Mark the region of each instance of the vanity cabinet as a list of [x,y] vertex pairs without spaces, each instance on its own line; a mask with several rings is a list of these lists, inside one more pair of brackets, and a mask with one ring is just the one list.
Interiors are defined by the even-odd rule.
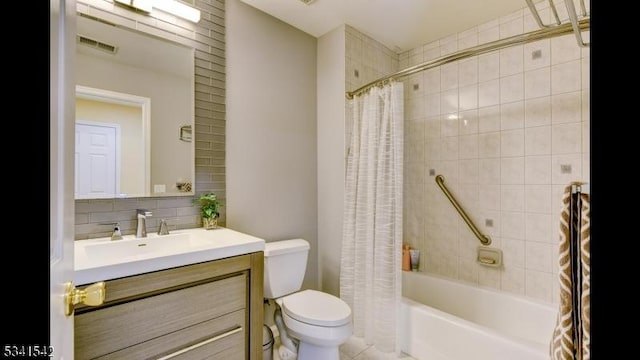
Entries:
[[75,309],[75,359],[223,359],[227,360],[262,359],[263,291],[263,251],[106,281],[106,298],[104,304],[94,307],[81,305]]

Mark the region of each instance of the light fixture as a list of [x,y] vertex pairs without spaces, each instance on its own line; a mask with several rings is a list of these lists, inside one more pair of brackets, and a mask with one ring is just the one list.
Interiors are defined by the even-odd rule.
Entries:
[[152,4],[153,0],[115,0],[116,2],[148,13],[151,12],[152,8]]
[[118,3],[149,13],[154,9],[157,9],[174,15],[196,23],[199,22],[201,16],[200,11],[179,1],[173,0],[114,0]]
[[199,22],[200,18],[200,11],[179,1],[173,0],[153,0],[153,8],[161,10],[191,21],[195,23]]

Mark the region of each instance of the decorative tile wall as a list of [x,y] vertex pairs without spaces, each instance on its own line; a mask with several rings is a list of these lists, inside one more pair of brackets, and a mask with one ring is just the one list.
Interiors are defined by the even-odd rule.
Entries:
[[[195,48],[195,127],[194,131],[195,151],[195,188],[197,193],[214,191],[224,204],[226,197],[225,172],[225,0],[193,0],[185,2],[201,11],[201,20],[196,24],[162,12],[153,12],[149,14],[139,13],[125,7],[115,4],[113,0],[77,0],[77,13],[96,17],[115,24],[135,29],[187,45]],[[75,240],[111,236],[111,227],[99,223],[120,221],[123,234],[135,233],[136,220],[135,211],[138,207],[153,211],[153,216],[147,221],[148,231],[155,231],[159,225],[161,217],[166,219],[170,229],[199,227],[201,222],[197,207],[192,206],[192,196],[184,197],[163,197],[95,200],[77,200],[75,208]],[[219,224],[225,225],[226,213],[223,205]]]
[[[347,91],[352,91],[386,75],[393,73],[399,70],[399,55],[378,41],[362,33],[349,25],[345,25],[345,42],[346,50],[345,83]],[[352,124],[350,120],[352,110],[348,101],[346,108],[345,140],[345,154],[347,154],[348,150]]]
[[[561,194],[564,186],[573,181],[589,182],[589,49],[577,47],[574,34],[512,47],[465,59],[412,75],[405,80],[405,165],[404,232],[405,242],[422,251],[421,270],[479,285],[503,290],[550,302],[558,302],[557,248]],[[399,57],[399,70],[404,68],[473,46],[537,29],[527,7],[516,12],[402,53]],[[446,184],[481,230],[492,237],[492,246],[503,250],[505,267],[497,269],[476,264],[476,250],[480,244],[433,180],[438,173],[444,175]],[[550,14],[547,1],[538,4],[544,20],[548,21]],[[567,19],[566,11],[559,14]],[[565,8],[560,1],[557,8]]]

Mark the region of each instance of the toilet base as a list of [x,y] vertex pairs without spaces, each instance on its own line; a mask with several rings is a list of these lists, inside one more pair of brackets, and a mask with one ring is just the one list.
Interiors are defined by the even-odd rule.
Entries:
[[319,346],[304,342],[300,342],[298,350],[298,360],[339,360],[339,350],[338,346],[333,347],[329,347]]

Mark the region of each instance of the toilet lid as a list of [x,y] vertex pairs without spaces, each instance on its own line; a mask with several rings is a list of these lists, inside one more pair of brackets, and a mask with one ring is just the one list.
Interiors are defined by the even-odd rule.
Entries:
[[312,325],[332,327],[339,326],[346,324],[351,320],[351,309],[345,302],[337,297],[330,294],[314,290],[305,290],[285,297],[282,302],[282,307],[286,314],[295,319]]

